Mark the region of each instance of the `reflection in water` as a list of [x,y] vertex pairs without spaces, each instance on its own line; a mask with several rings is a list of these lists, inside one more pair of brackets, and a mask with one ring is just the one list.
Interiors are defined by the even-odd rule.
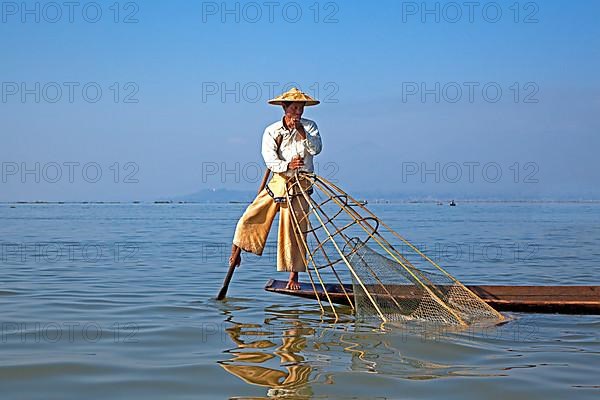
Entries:
[[[378,325],[369,325],[357,322],[331,323],[315,319],[313,315],[269,307],[264,309],[265,317],[262,324],[237,322],[234,317],[235,309],[222,310],[227,317],[225,322],[232,325],[224,330],[236,347],[224,351],[231,357],[218,362],[224,369],[249,384],[267,388],[268,397],[305,398],[313,396],[314,388],[319,385],[333,384],[335,374],[352,374],[355,380],[367,379],[366,374],[378,374],[413,380],[435,379],[443,377],[498,375],[498,371],[486,371],[480,367],[462,364],[459,356],[451,365],[434,361],[441,354],[449,352],[468,355],[474,347],[486,346],[464,332],[455,328],[419,324],[387,325],[384,330]],[[471,361],[465,358],[467,364]]]
[[[225,370],[250,384],[269,388],[268,395],[278,397],[308,398],[313,394],[308,384],[313,368],[305,361],[304,357],[300,354],[307,344],[306,336],[314,333],[314,329],[306,328],[301,321],[295,320],[293,328],[286,329],[279,333],[260,328],[255,324],[247,324],[237,323],[232,327],[225,330],[237,347],[227,351],[233,357],[219,363]],[[264,364],[279,356],[280,369],[267,367],[253,364]],[[273,338],[278,336],[281,343],[278,347],[272,340],[260,338],[265,336]],[[255,349],[268,349],[272,352],[262,351],[256,351]],[[233,322],[230,318],[228,322]]]

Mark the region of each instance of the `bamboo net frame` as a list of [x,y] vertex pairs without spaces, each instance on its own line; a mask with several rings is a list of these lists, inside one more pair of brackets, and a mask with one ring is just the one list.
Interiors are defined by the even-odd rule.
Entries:
[[[321,311],[325,312],[323,300],[327,301],[332,312],[337,319],[338,315],[324,280],[324,273],[331,273],[355,312],[365,311],[377,316],[381,321],[419,319],[463,325],[482,319],[503,320],[503,316],[486,303],[405,238],[393,230],[360,202],[326,179],[313,173],[297,172],[289,181],[286,198],[295,227],[294,232],[296,241],[306,253],[305,262],[306,270]],[[337,270],[339,266],[345,267],[354,287],[354,303],[344,286],[342,274]],[[385,236],[395,238],[408,247],[412,260],[389,241]],[[413,297],[400,296],[398,291],[409,288]],[[321,288],[324,296],[320,296],[317,285]],[[376,250],[370,249],[369,242]],[[415,265],[416,261],[423,264]]]

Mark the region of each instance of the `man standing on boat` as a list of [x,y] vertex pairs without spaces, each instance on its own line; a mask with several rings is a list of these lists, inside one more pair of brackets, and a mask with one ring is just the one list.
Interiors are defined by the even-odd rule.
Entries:
[[[246,210],[237,225],[234,236],[231,256],[229,260],[231,266],[239,266],[241,262],[239,249],[259,255],[262,255],[272,223],[278,211],[280,211],[278,235],[277,270],[290,272],[287,289],[300,290],[298,275],[306,270],[306,251],[303,244],[296,239],[301,235],[306,239],[306,215],[309,205],[301,193],[292,194],[292,204],[287,204],[286,197],[288,183],[297,171],[313,172],[313,157],[321,152],[322,146],[321,139],[316,123],[302,117],[304,106],[316,106],[319,102],[294,87],[287,92],[269,101],[269,104],[283,106],[284,115],[282,119],[270,125],[265,129],[262,140],[262,155],[268,169],[273,173],[273,177]],[[297,224],[302,232],[295,230]]]

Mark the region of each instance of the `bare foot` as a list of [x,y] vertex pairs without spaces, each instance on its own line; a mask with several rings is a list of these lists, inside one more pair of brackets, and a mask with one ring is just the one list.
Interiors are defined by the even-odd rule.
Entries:
[[288,282],[286,286],[286,289],[295,290],[299,290],[300,288],[299,280],[299,276],[298,272],[290,272],[290,276]]
[[241,251],[234,243],[232,246],[232,251],[231,255],[229,259],[229,267],[233,266],[238,267],[241,263]]

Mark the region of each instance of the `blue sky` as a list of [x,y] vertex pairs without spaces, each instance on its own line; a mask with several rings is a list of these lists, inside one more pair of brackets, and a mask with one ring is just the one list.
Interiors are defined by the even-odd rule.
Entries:
[[2,94],[0,101],[0,163],[0,201],[39,200],[147,200],[187,194],[204,188],[253,189],[258,186],[255,167],[260,161],[260,139],[265,126],[281,117],[281,109],[265,104],[272,92],[278,94],[292,82],[324,102],[306,110],[305,116],[319,123],[325,150],[317,159],[317,171],[351,192],[399,193],[415,197],[600,198],[599,124],[600,98],[600,26],[596,20],[600,7],[597,1],[475,2],[472,15],[462,2],[344,1],[311,1],[287,2],[166,2],[162,1],[74,3],[72,12],[60,2],[3,2],[0,27]]

